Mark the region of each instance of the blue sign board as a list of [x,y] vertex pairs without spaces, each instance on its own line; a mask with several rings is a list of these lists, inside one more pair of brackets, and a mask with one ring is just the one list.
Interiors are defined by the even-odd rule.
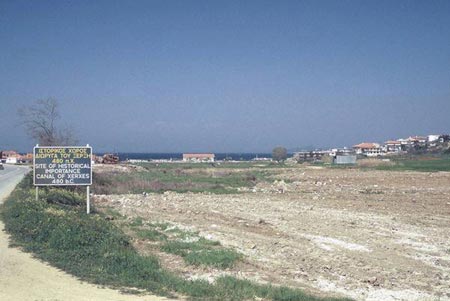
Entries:
[[92,147],[61,147],[57,146],[47,147],[42,147],[36,146],[34,149],[34,185],[39,186],[56,186],[79,185],[92,185],[92,165],[91,163]]

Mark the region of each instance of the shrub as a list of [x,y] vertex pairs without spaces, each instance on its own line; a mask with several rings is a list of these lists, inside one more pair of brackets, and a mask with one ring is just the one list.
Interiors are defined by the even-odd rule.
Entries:
[[60,189],[51,189],[47,192],[45,192],[44,196],[42,196],[48,203],[52,204],[56,204],[72,206],[80,206],[84,201],[82,197],[81,196],[74,192],[70,192]]
[[287,156],[287,149],[283,147],[279,146],[277,147],[275,147],[272,152],[272,156],[273,160],[278,161],[276,162],[281,162],[285,160],[286,160]]

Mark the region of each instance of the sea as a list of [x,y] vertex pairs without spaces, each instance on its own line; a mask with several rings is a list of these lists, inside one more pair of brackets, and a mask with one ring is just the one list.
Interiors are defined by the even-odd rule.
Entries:
[[[136,160],[182,160],[183,153],[123,153],[119,152],[114,154],[118,155],[120,161],[131,160],[129,159]],[[215,160],[249,161],[258,158],[271,158],[273,154],[269,153],[215,153]],[[96,155],[102,156],[104,153],[97,153]]]

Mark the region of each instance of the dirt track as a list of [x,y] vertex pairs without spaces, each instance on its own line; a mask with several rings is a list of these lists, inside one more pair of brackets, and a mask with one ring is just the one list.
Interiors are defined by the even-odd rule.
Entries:
[[[266,281],[303,288],[310,292],[328,295],[332,292],[362,300],[444,300],[450,300],[450,173],[387,172],[381,171],[365,171],[348,169],[297,168],[284,170],[278,177],[286,181],[272,184],[260,184],[252,191],[235,195],[187,194],[167,193],[163,194],[112,196],[96,196],[95,201],[98,206],[112,206],[128,216],[140,215],[150,220],[170,221],[181,226],[198,230],[206,237],[220,240],[223,245],[234,247],[246,255],[244,262],[226,273],[262,281]],[[194,269],[186,267],[174,258],[167,257],[162,260],[169,267],[189,277],[203,277],[211,279],[222,273],[211,269]]]

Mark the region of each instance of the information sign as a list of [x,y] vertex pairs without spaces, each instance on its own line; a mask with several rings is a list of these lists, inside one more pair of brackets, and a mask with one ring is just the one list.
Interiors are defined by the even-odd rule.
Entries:
[[92,147],[42,147],[36,146],[34,149],[34,185],[39,186],[55,186],[78,185],[92,185],[92,170],[91,161]]

